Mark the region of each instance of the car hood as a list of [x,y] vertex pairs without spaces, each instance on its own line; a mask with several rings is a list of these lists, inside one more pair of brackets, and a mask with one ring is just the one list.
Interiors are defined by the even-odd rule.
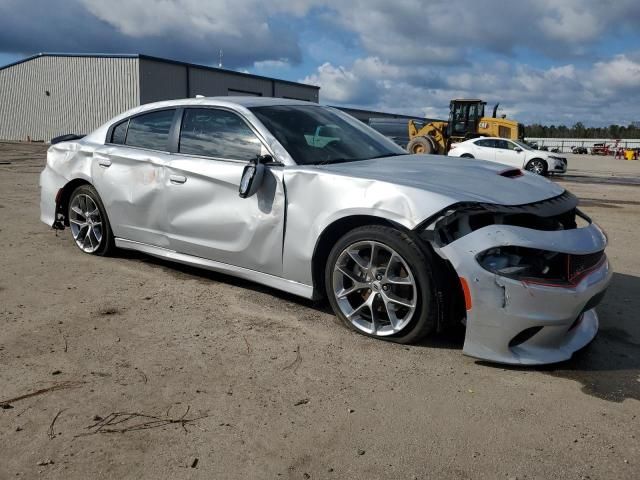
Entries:
[[513,169],[504,165],[481,160],[432,155],[400,155],[369,160],[306,167],[320,170],[337,175],[378,181],[426,191],[448,197],[454,202],[472,201],[508,205],[519,205],[531,203],[557,196],[563,193],[564,189],[556,184],[540,176],[526,172],[520,177],[505,177],[499,173]]

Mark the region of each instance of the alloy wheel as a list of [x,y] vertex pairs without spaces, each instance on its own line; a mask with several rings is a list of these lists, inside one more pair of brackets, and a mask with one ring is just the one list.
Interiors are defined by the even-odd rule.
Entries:
[[406,261],[395,251],[385,244],[374,241],[360,241],[349,246],[341,252],[333,268],[333,292],[340,310],[355,328],[368,334],[378,336],[387,336],[400,332],[411,322],[417,307],[417,292],[416,281]]
[[78,247],[86,253],[93,253],[97,251],[101,244],[103,236],[103,231],[102,218],[98,207],[95,202],[89,195],[83,194],[78,194],[72,199],[69,211],[69,221],[73,237]]
[[544,165],[539,161],[533,161],[529,166],[529,171],[530,171],[539,175],[542,175],[544,172]]

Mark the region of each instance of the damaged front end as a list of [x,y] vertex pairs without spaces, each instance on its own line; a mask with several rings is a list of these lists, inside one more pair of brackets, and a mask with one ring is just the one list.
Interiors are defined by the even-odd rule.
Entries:
[[509,206],[484,203],[465,203],[453,205],[433,216],[418,227],[420,235],[431,243],[439,254],[451,263],[461,280],[466,298],[466,333],[463,352],[477,358],[511,364],[542,364],[566,360],[577,350],[590,342],[597,332],[598,319],[594,308],[602,298],[613,274],[604,252],[607,240],[602,230],[577,208],[578,201],[569,191],[553,198],[525,205]]

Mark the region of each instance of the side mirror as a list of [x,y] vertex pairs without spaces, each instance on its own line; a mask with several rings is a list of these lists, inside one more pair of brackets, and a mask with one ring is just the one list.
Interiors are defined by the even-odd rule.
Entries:
[[513,150],[519,153],[523,151],[521,148],[517,147]]
[[244,169],[241,177],[241,181],[239,187],[239,196],[242,198],[247,198],[255,194],[261,185],[264,175],[265,165],[263,164],[273,161],[271,155],[263,155],[257,157],[250,162]]

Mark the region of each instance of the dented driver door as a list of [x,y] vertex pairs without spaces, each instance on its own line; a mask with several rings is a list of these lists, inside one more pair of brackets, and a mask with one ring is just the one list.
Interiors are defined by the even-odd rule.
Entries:
[[260,190],[250,198],[240,198],[238,191],[242,172],[248,161],[259,155],[268,153],[254,131],[247,122],[234,112],[216,108],[186,108],[180,122],[178,150],[166,166],[166,198],[168,225],[171,249],[178,252],[278,276],[282,274],[282,246],[285,216],[285,201],[283,181],[283,167],[267,166]]

